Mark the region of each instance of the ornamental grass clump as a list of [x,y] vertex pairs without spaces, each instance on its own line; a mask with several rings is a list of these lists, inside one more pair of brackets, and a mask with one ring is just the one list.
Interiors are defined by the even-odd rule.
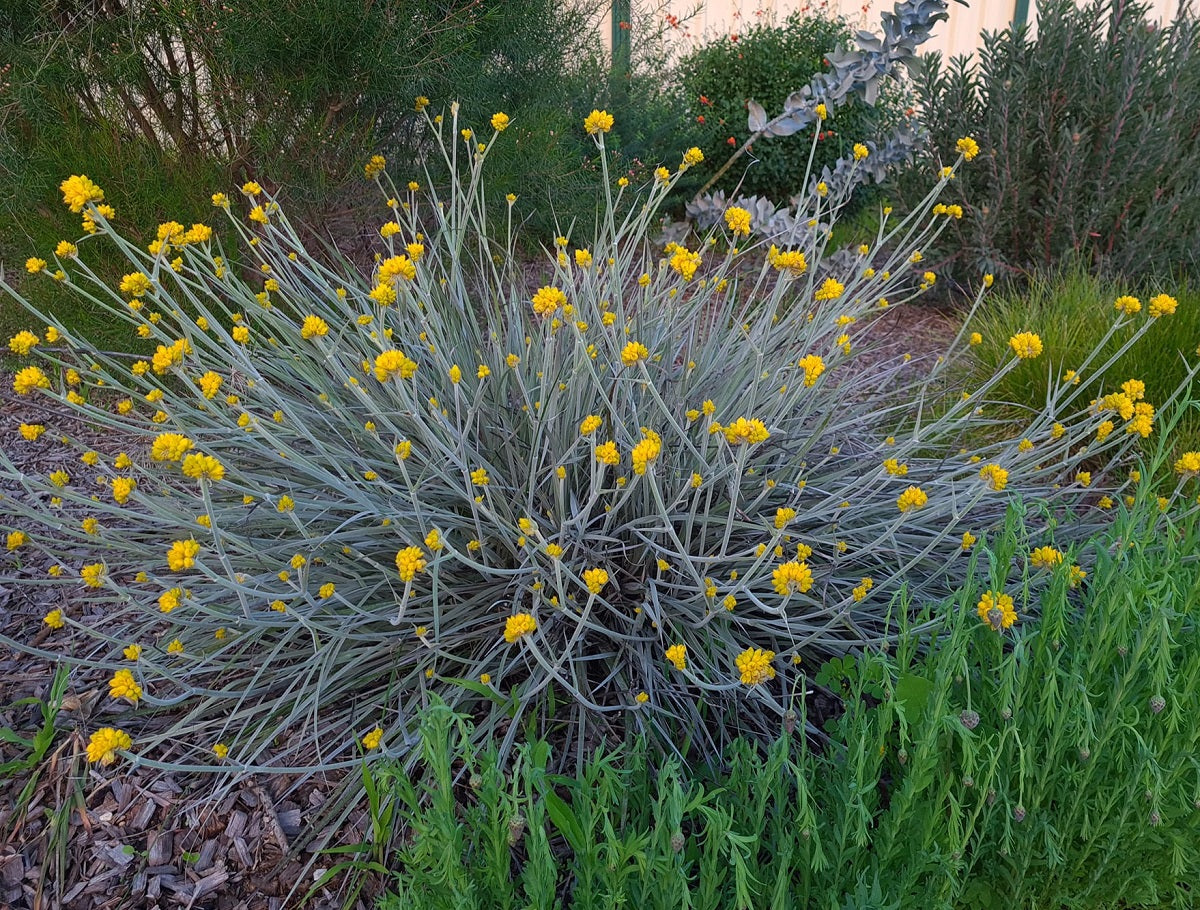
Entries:
[[[800,658],[885,642],[894,632],[892,600],[905,588],[915,600],[946,593],[966,581],[971,544],[1000,525],[1013,498],[1044,499],[1050,520],[1038,544],[1065,549],[1109,520],[1099,498],[1126,482],[1131,433],[1096,434],[1104,416],[1068,389],[1031,414],[1017,436],[963,450],[989,416],[979,402],[1023,358],[1045,357],[1031,325],[998,373],[935,414],[947,365],[967,341],[960,336],[945,358],[925,363],[876,350],[874,321],[934,285],[920,254],[949,218],[933,199],[974,144],[941,177],[920,217],[882,218],[876,242],[826,264],[831,225],[846,194],[818,187],[808,201],[809,220],[768,246],[737,212],[688,245],[657,246],[649,236],[659,205],[698,153],[637,189],[603,171],[600,223],[547,238],[538,272],[514,258],[519,230],[512,196],[498,212],[480,190],[480,173],[508,118],[472,133],[451,109],[427,124],[453,178],[441,191],[407,174],[395,185],[377,158],[366,169],[383,194],[377,261],[370,276],[334,270],[304,249],[284,210],[254,182],[212,201],[242,239],[247,257],[235,265],[206,225],[163,224],[147,250],[122,237],[97,208],[102,189],[75,177],[63,189],[99,226],[72,251],[37,266],[158,347],[145,361],[106,354],[23,299],[34,319],[14,388],[45,410],[44,432],[4,441],[3,475],[21,491],[7,500],[0,531],[20,535],[0,558],[45,572],[29,584],[66,605],[46,617],[48,635],[12,646],[113,674],[93,750],[173,767],[276,771],[347,766],[366,753],[411,756],[417,711],[436,696],[479,717],[478,732],[508,749],[529,717],[546,727],[568,723],[579,749],[606,731],[640,726],[662,741],[716,749],[735,732],[774,732],[801,689]],[[86,265],[89,246],[112,242],[130,261],[123,291],[99,281]],[[76,450],[76,466],[23,474],[7,452]],[[102,427],[120,452],[100,455],[71,434],[69,416]],[[585,122],[604,169],[611,115],[596,110]],[[1035,586],[1070,571],[1066,563],[1037,570]],[[1091,485],[1075,480],[1086,457]]]

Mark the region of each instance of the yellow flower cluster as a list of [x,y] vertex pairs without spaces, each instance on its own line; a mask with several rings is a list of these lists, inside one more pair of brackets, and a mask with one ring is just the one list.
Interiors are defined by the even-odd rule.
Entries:
[[1013,598],[1007,594],[989,590],[983,594],[977,606],[977,613],[981,620],[988,624],[996,631],[1011,628],[1018,618],[1014,606]]
[[813,584],[813,576],[810,568],[805,562],[789,561],[781,564],[774,569],[772,579],[774,589],[780,596],[787,597],[794,593],[805,593],[810,590]]
[[736,665],[742,683],[748,686],[759,685],[775,678],[776,672],[771,662],[775,659],[775,652],[756,648],[748,648],[739,654],[736,659]]
[[904,513],[917,510],[926,505],[928,501],[928,496],[919,486],[910,486],[901,494],[897,501],[897,506],[900,512]]
[[656,460],[661,452],[662,446],[660,435],[652,431],[642,427],[643,439],[634,446],[631,452],[631,457],[634,473],[640,476],[645,474],[648,466]]
[[536,620],[530,613],[522,612],[507,618],[504,631],[504,638],[507,643],[512,644],[521,638],[532,634],[537,628]]
[[751,216],[749,211],[743,208],[734,206],[727,209],[725,213],[725,221],[731,233],[735,236],[748,236],[751,229]]
[[687,665],[687,646],[683,644],[674,644],[666,649],[665,654],[666,659],[678,670],[685,670]]
[[1010,346],[1017,357],[1021,359],[1033,359],[1039,356],[1043,351],[1042,341],[1038,335],[1030,332],[1022,332],[1014,335],[1010,338]]
[[89,762],[107,765],[115,761],[117,750],[129,750],[132,746],[131,736],[117,728],[105,727],[96,731],[91,735],[87,748],[87,757]]
[[1003,491],[1008,481],[1008,471],[996,464],[988,464],[980,469],[979,474],[980,478],[986,481],[993,491]]
[[723,433],[727,442],[731,445],[745,444],[749,445],[761,443],[768,439],[770,434],[763,422],[757,418],[749,419],[739,416],[735,421],[723,428]]
[[425,570],[427,563],[425,553],[419,547],[411,546],[397,552],[395,559],[396,566],[401,580],[407,583],[411,583],[418,573]]

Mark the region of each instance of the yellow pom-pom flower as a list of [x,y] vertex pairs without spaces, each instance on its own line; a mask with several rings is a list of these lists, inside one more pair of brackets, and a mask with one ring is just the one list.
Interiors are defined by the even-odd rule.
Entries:
[[775,657],[775,652],[756,648],[748,648],[739,654],[736,660],[736,665],[739,672],[741,682],[749,687],[761,684],[775,678],[776,672],[771,664]]
[[504,638],[507,643],[512,644],[521,638],[532,634],[537,629],[537,622],[530,613],[522,612],[506,618],[504,633]]
[[91,735],[87,748],[87,757],[89,762],[108,765],[115,761],[117,750],[129,750],[132,746],[132,741],[129,735],[120,729],[105,727],[96,731]]

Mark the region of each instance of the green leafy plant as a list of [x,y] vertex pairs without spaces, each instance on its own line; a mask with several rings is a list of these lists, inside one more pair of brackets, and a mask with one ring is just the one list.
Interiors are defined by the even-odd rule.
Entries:
[[[1081,256],[1091,269],[1146,280],[1194,272],[1200,262],[1200,148],[1195,139],[1195,112],[1200,103],[1200,22],[1186,13],[1159,27],[1145,3],[1096,0],[1080,5],[1059,0],[1040,6],[1036,37],[1027,28],[984,34],[977,67],[964,57],[945,63],[932,54],[915,84],[936,165],[953,159],[956,138],[968,131],[981,142],[981,167],[963,176],[954,189],[967,214],[947,236],[936,261],[955,259],[958,279],[985,270],[1005,278]],[[911,176],[911,200],[921,197],[928,161]]]
[[[602,219],[551,238],[539,275],[517,260],[515,202],[497,210],[482,186],[484,163],[515,126],[504,113],[468,127],[454,104],[439,114],[426,110],[426,142],[444,156],[450,191],[391,182],[380,157],[366,163],[386,203],[372,274],[332,268],[307,250],[282,206],[256,182],[243,185],[241,205],[218,193],[212,204],[258,267],[235,272],[210,226],[163,223],[148,248],[129,241],[99,210],[104,190],[79,174],[63,182],[64,201],[95,218],[98,230],[32,267],[35,279],[62,283],[157,348],[145,361],[109,354],[14,292],[37,326],[11,338],[11,352],[31,359],[12,382],[49,414],[0,450],[0,474],[20,488],[0,518],[8,559],[45,567],[30,587],[81,591],[103,611],[51,610],[48,646],[12,641],[12,647],[110,671],[111,724],[93,732],[89,755],[105,763],[134,747],[143,762],[255,772],[356,766],[360,744],[373,754],[410,755],[415,715],[433,694],[480,715],[477,736],[498,738],[504,755],[524,727],[570,726],[582,744],[635,727],[661,743],[716,753],[737,732],[774,731],[802,689],[802,655],[818,658],[890,639],[896,595],[938,599],[968,579],[971,540],[999,526],[1015,496],[1050,502],[1063,548],[1112,521],[1092,500],[1124,483],[1134,440],[1154,431],[1153,406],[1140,401],[1126,431],[1093,440],[1100,417],[1069,389],[1009,437],[963,452],[961,442],[992,418],[976,411],[995,383],[1043,351],[1036,333],[1015,333],[1010,360],[962,401],[933,415],[930,408],[965,337],[927,369],[898,354],[880,355],[871,328],[884,308],[906,304],[937,282],[920,255],[954,216],[931,201],[975,151],[972,142],[931,193],[928,218],[882,218],[871,248],[891,250],[880,262],[858,247],[834,259],[823,230],[794,235],[785,250],[749,235],[749,213],[731,208],[695,249],[653,246],[647,238],[664,198],[700,157],[698,149],[639,189],[607,172],[605,112],[584,120],[602,166]],[[60,447],[81,460],[30,474],[7,455],[10,445]],[[130,269],[114,287],[90,270],[86,254],[99,243],[114,244]],[[94,451],[57,418],[79,418],[110,432],[118,453]],[[814,221],[835,221],[846,196],[816,192],[806,203]],[[1074,479],[1085,458],[1096,478],[1088,488]],[[873,354],[870,370],[854,369],[860,354]]]
[[[792,13],[779,24],[758,21],[742,33],[722,37],[691,52],[681,59],[675,72],[686,116],[687,144],[701,147],[708,159],[681,188],[698,187],[747,139],[747,102],[754,101],[769,110],[780,109],[790,94],[827,68],[826,55],[851,45],[851,30],[844,20],[819,14]],[[754,148],[747,168],[733,167],[715,185],[720,191],[765,196],[778,204],[807,188],[802,183],[810,153],[809,132],[801,135],[785,138],[764,137]],[[822,126],[813,158],[815,173],[850,154],[854,143],[879,136],[901,119],[902,94],[891,89],[874,108],[858,98],[838,109],[835,117]]]
[[[677,759],[661,760],[644,740],[590,757],[576,777],[549,776],[546,741],[521,744],[507,774],[494,746],[480,752],[467,720],[438,705],[422,715],[422,760],[416,781],[396,765],[374,766],[381,788],[394,793],[399,846],[389,860],[395,883],[380,908],[505,907],[557,896],[571,909],[633,904],[652,910],[680,907],[978,908],[1183,908],[1191,905],[1200,877],[1200,781],[1193,755],[1200,738],[1200,640],[1192,603],[1200,580],[1192,554],[1198,538],[1194,516],[1178,523],[1142,496],[1108,533],[1071,554],[1089,567],[1082,581],[1065,560],[1046,587],[1030,585],[1041,570],[1009,559],[1043,539],[1043,515],[1015,507],[1003,528],[976,551],[982,578],[947,603],[920,608],[916,617],[948,616],[938,634],[924,640],[901,628],[892,651],[867,650],[858,655],[884,689],[875,697],[860,677],[840,697],[842,712],[822,740],[789,732],[809,719],[806,699],[768,749],[743,738],[685,771]],[[1003,636],[978,614],[981,586],[1011,593],[1021,616]]]

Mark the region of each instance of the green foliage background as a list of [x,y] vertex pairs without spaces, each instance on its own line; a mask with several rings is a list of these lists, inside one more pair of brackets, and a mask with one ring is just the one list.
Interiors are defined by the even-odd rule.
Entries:
[[[936,165],[954,160],[957,137],[974,135],[983,153],[954,185],[967,214],[943,239],[937,267],[962,281],[990,271],[1000,278],[1016,277],[1078,257],[1100,274],[1138,279],[1196,274],[1200,266],[1200,59],[1200,23],[1193,15],[1159,25],[1146,4],[1093,0],[1080,7],[1067,0],[1039,4],[1038,35],[1022,30],[985,34],[976,69],[963,57],[946,62],[931,54],[915,84]],[[914,202],[921,193],[931,162],[919,159],[911,172],[896,182],[895,193]]]
[[[751,99],[762,105],[771,117],[780,111],[787,96],[807,84],[815,74],[826,69],[825,54],[853,43],[851,29],[844,19],[796,12],[777,25],[760,21],[735,38],[726,36],[698,48],[680,60],[678,71],[680,102],[685,114],[683,127],[691,145],[700,146],[708,160],[693,172],[688,186],[698,190],[748,137],[746,102]],[[733,167],[713,188],[765,196],[779,204],[800,191],[811,144],[808,132],[785,138],[764,138],[753,147],[749,168]],[[814,155],[814,173],[850,152],[854,143],[885,134],[888,126],[903,117],[901,93],[893,87],[874,109],[858,99],[840,109],[828,123]]]
[[[59,205],[56,187],[66,175],[85,172],[104,187],[124,229],[145,233],[169,218],[187,223],[213,220],[208,195],[256,179],[287,203],[309,238],[333,239],[354,258],[384,213],[368,214],[362,203],[372,195],[360,169],[371,153],[382,152],[401,164],[396,175],[425,182],[413,98],[425,94],[439,107],[460,101],[463,121],[482,125],[498,109],[513,117],[512,138],[491,160],[490,192],[517,192],[545,207],[550,196],[570,201],[584,183],[591,184],[577,109],[592,102],[598,85],[594,14],[599,1],[566,6],[547,0],[408,0],[386,3],[363,0],[296,0],[285,5],[259,0],[61,4],[14,0],[0,14],[0,60],[9,61],[0,84],[0,177],[8,188],[0,207],[0,259],[17,278],[25,258],[50,252],[59,239],[78,237],[79,222]],[[81,328],[108,344],[116,340],[102,320],[50,289],[48,304],[82,321]],[[0,334],[17,329],[12,311],[0,314]],[[113,277],[105,262],[92,262],[101,275]]]

